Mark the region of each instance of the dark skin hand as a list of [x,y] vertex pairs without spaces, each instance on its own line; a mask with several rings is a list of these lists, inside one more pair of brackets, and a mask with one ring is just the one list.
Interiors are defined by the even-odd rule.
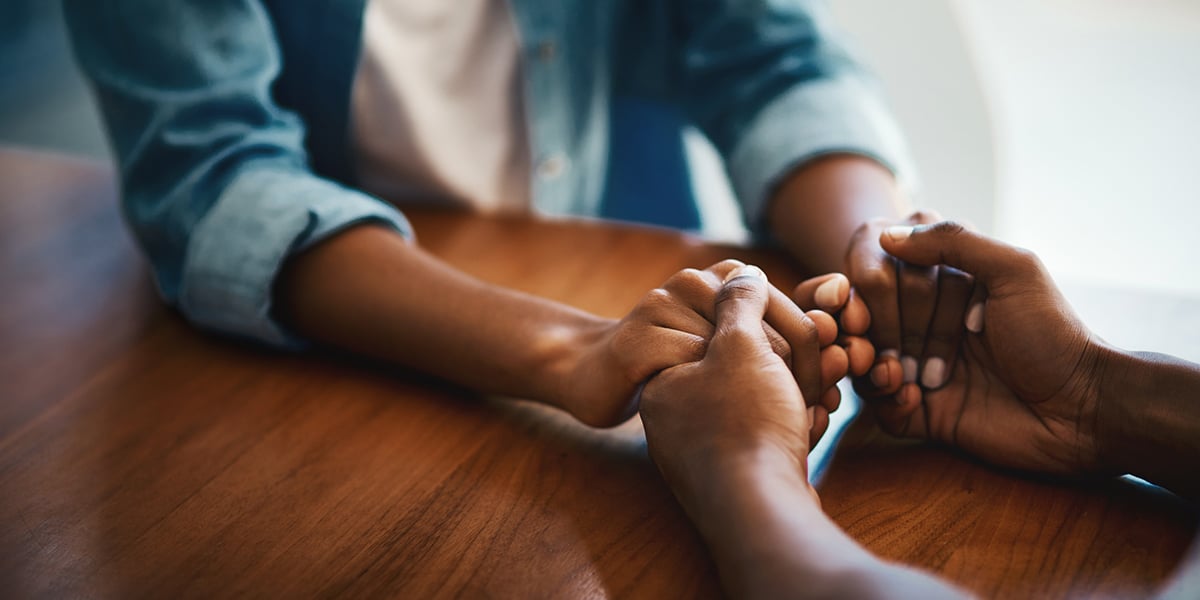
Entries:
[[[768,304],[770,286],[759,269],[749,267],[733,272],[716,297],[716,328],[703,359],[665,370],[648,383],[643,394],[642,415],[649,453],[710,548],[726,592],[735,598],[962,598],[962,593],[920,572],[881,561],[850,539],[821,511],[819,499],[806,478],[812,412],[786,364],[772,350],[759,325]],[[812,356],[820,353],[820,336],[814,323],[806,340],[798,339],[791,350]]]
[[924,393],[919,402],[880,403],[876,411],[885,429],[899,435],[927,438],[963,448],[995,464],[1033,471],[1072,475],[1131,473],[1193,498],[1200,497],[1200,479],[1194,471],[1200,457],[1200,365],[1161,355],[1125,352],[1103,343],[1076,317],[1036,255],[986,237],[953,222],[887,229],[880,237],[881,246],[901,260],[920,265],[949,265],[973,274],[981,289],[982,306],[959,350],[959,367],[945,387]]
[[[893,406],[882,415],[891,431],[954,443],[998,464],[1053,473],[1132,473],[1195,498],[1200,480],[1194,467],[1200,460],[1200,365],[1159,355],[1124,352],[1104,345],[1075,317],[1035,255],[969,231],[951,222],[929,226],[888,228],[880,244],[897,257],[917,265],[949,265],[974,274],[982,290],[980,308],[960,351],[960,368],[946,387],[924,395],[920,404]],[[702,359],[660,372],[645,388],[642,412],[649,453],[710,549],[728,596],[742,598],[957,598],[966,594],[925,574],[875,558],[843,533],[821,511],[818,496],[807,480],[809,410],[785,363],[773,352],[760,324],[769,302],[768,285],[760,271],[747,267],[731,272],[716,297],[715,330]],[[792,352],[819,353],[817,334],[799,335]],[[1195,575],[1186,575],[1169,591],[1182,598]]]
[[[912,213],[906,198],[899,190],[891,173],[877,162],[855,155],[830,155],[805,164],[781,184],[768,209],[769,228],[808,273],[844,272],[851,286],[849,296],[839,302],[815,297],[810,289],[797,289],[793,298],[803,308],[817,308],[839,315],[844,347],[849,351],[856,345],[861,349],[851,353],[850,372],[870,384],[859,391],[873,398],[899,395],[908,401],[919,402],[923,389],[936,389],[944,385],[953,370],[962,331],[962,317],[973,289],[970,277],[957,270],[941,266],[929,267],[904,263],[887,254],[878,243],[880,231],[893,224],[921,224],[939,220],[936,214],[925,212]],[[869,361],[868,354],[864,340],[870,340]]]

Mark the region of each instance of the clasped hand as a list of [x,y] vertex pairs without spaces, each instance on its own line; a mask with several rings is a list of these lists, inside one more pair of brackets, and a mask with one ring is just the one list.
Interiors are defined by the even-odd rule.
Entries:
[[[958,328],[966,330],[948,350],[947,371],[937,387],[925,387],[913,398],[899,391],[882,395],[869,374],[871,347],[880,345],[878,330],[863,326],[876,315],[855,299],[857,289],[847,290],[839,274],[804,281],[794,292],[795,303],[810,313],[794,310],[778,290],[766,283],[762,319],[783,333],[789,352],[773,342],[769,327],[753,345],[743,342],[720,346],[722,294],[736,293],[721,290],[721,280],[736,276],[741,263],[725,262],[705,272],[706,291],[702,304],[693,304],[692,334],[712,342],[694,344],[691,353],[648,373],[659,373],[646,387],[641,408],[649,439],[674,439],[669,431],[696,426],[677,449],[725,444],[732,439],[787,438],[788,448],[806,451],[823,432],[833,403],[814,403],[811,398],[835,399],[837,379],[849,371],[882,426],[890,433],[955,445],[998,465],[1048,473],[1085,474],[1106,472],[1097,439],[1098,387],[1108,350],[1076,317],[1035,255],[973,232],[956,223],[944,223],[882,227],[875,232],[878,245],[902,268],[954,270],[970,285],[947,298],[937,287],[925,289],[933,313],[954,315]],[[841,347],[832,343],[836,336],[825,312],[811,312],[819,306],[830,308],[842,324]],[[812,432],[811,439],[801,445],[793,439],[797,431]],[[761,436],[738,430],[742,426],[762,429]],[[856,332],[868,333],[869,342],[849,335]],[[788,435],[773,433],[785,422]],[[784,389],[795,381],[796,393]],[[663,416],[674,413],[679,424]]]
[[[686,269],[674,275],[660,287],[648,293],[627,316],[617,322],[603,323],[584,335],[582,355],[571,370],[572,392],[565,407],[583,422],[596,426],[612,426],[629,418],[639,409],[639,388],[657,374],[674,366],[699,361],[704,357],[716,329],[717,297],[727,276],[745,266],[737,260],[726,260],[703,270]],[[768,285],[769,299],[759,320],[764,340],[789,373],[788,381],[804,398],[813,415],[813,438],[819,438],[828,423],[828,414],[837,409],[841,395],[835,384],[847,374],[849,358],[845,350],[834,344],[838,329],[832,317],[817,308],[806,312],[779,290]]]

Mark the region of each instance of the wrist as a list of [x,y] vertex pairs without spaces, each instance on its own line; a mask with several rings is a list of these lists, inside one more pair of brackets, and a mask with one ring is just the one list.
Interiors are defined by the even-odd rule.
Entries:
[[580,311],[567,321],[546,325],[539,330],[536,343],[540,349],[539,354],[543,356],[542,368],[538,370],[538,385],[539,395],[534,399],[574,413],[577,408],[574,398],[580,386],[580,375],[595,359],[596,350],[615,325],[616,321]]
[[1192,473],[1200,457],[1200,449],[1194,442],[1200,435],[1200,406],[1195,391],[1200,388],[1200,365],[1165,355],[1150,353],[1113,351],[1104,367],[1097,407],[1097,447],[1102,464],[1111,472],[1117,474],[1132,474],[1187,496],[1196,497],[1200,492]]
[[744,515],[748,507],[756,504],[760,498],[787,496],[807,510],[813,508],[820,511],[820,502],[815,490],[808,481],[806,449],[795,451],[771,444],[762,444],[757,447],[736,450],[722,449],[715,445],[697,451],[700,456],[686,462],[701,467],[683,475],[689,498],[680,500],[686,505],[693,504],[697,510],[712,513],[726,513],[733,511],[734,516],[755,517],[760,513]]
[[668,477],[676,496],[711,547],[735,549],[723,558],[740,563],[755,563],[759,554],[772,554],[756,546],[771,543],[762,532],[777,530],[779,522],[802,517],[804,521],[825,520],[816,491],[808,481],[806,464],[787,450],[765,447],[752,451],[722,454],[703,451],[708,457],[693,457],[685,461],[685,470]]
[[1132,379],[1140,379],[1137,357],[1120,351],[1109,350],[1098,363],[1098,380],[1095,386],[1095,441],[1099,466],[1102,472],[1124,474],[1129,472],[1128,449],[1134,443],[1130,435],[1128,419],[1136,417],[1135,411],[1129,411],[1129,389],[1139,384]]

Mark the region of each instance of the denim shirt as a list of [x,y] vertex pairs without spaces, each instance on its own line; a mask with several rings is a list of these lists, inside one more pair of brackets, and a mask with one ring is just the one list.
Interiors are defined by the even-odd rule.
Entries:
[[[354,188],[348,128],[351,87],[359,59],[364,0],[65,0],[65,12],[76,55],[97,97],[119,165],[124,217],[150,260],[161,295],[199,326],[275,344],[299,343],[272,316],[272,284],[286,258],[354,224],[375,220],[410,236],[411,228],[399,210]],[[553,215],[621,216],[621,203],[608,201],[642,185],[687,181],[679,132],[683,123],[697,126],[721,153],[748,223],[759,224],[773,184],[794,167],[821,154],[846,151],[870,157],[898,172],[908,168],[903,140],[871,82],[851,58],[820,1],[776,0],[509,0],[522,51],[525,102],[533,162],[532,201],[537,212]],[[672,193],[646,193],[638,203],[689,196],[685,184]]]

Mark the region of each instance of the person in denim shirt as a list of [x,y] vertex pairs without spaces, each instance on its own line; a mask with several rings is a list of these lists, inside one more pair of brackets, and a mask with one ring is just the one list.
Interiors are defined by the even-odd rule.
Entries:
[[[200,327],[287,347],[315,340],[394,361],[488,392],[530,398],[559,406],[592,426],[618,423],[636,411],[635,390],[655,372],[697,358],[713,328],[706,310],[732,262],[677,275],[619,322],[471,279],[421,250],[404,216],[391,204],[361,190],[352,149],[351,100],[363,45],[365,0],[66,0],[65,11],[77,58],[95,90],[119,165],[125,217],[150,261],[162,296]],[[946,379],[971,284],[957,273],[904,266],[881,252],[876,233],[888,223],[927,221],[923,215],[902,218],[909,210],[902,184],[910,171],[902,138],[873,84],[836,36],[824,5],[814,1],[584,2],[512,0],[507,5],[516,34],[529,161],[528,202],[540,214],[638,218],[685,227],[696,225],[679,128],[692,123],[708,136],[722,157],[751,229],[784,245],[810,274],[844,270],[851,280],[832,277],[820,297],[869,307],[879,360],[853,357],[850,368],[878,392],[919,401],[917,360],[925,360],[924,384],[934,389]],[[767,321],[784,341],[812,335],[813,322],[788,301],[777,299]],[[902,291],[938,287],[946,301],[904,303]],[[831,382],[806,393],[811,405],[824,395],[828,411],[837,405]],[[820,357],[795,357],[796,371],[817,369]],[[867,334],[867,321],[843,322],[851,334]]]

